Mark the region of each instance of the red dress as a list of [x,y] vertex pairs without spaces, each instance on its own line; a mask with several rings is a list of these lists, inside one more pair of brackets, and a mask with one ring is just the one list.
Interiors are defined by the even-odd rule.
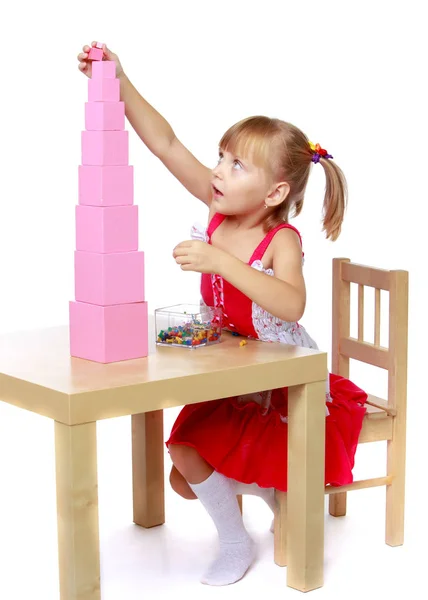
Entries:
[[[203,458],[217,471],[229,477],[245,483],[256,483],[260,486],[287,491],[287,387],[263,392],[199,403],[185,406],[177,417],[166,445],[179,444],[194,447]],[[359,437],[365,412],[366,393],[349,380],[330,373],[327,378],[326,401],[326,441],[325,484],[344,485],[353,482],[352,470]],[[201,283],[201,292],[204,303],[210,306],[223,306],[226,328],[241,335],[269,342],[289,343],[311,348],[318,347],[300,324],[285,322],[269,314],[229,283],[216,275],[202,274]],[[261,261],[267,248],[277,231],[285,227],[293,229],[301,237],[294,227],[284,223],[271,230],[255,250],[248,264],[272,276],[274,271],[264,269]],[[213,232],[226,217],[218,213],[212,218],[204,239],[210,244]]]

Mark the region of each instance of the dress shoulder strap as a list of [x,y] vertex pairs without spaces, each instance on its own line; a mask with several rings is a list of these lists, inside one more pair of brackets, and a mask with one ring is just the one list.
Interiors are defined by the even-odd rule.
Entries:
[[[254,261],[263,259],[263,257],[265,252],[272,240],[276,233],[281,229],[287,228],[291,229],[296,232],[299,237],[300,243],[302,246],[302,239],[300,234],[298,230],[293,226],[287,223],[282,223],[277,226],[268,232],[266,236],[255,250],[249,262],[250,266]],[[303,250],[301,255],[304,256]]]
[[209,239],[210,240],[213,233],[217,228],[224,220],[227,216],[220,213],[215,213],[209,223],[207,230],[207,235]]

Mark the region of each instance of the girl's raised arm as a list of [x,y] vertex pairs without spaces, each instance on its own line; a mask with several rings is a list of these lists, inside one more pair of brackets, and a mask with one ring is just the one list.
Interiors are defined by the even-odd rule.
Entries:
[[212,199],[212,189],[211,185],[212,177],[212,170],[200,163],[196,158],[175,136],[168,147],[164,150],[162,154],[158,155],[160,159],[168,169],[182,184],[191,194],[203,202],[209,207]]
[[[125,74],[118,56],[103,45],[104,59],[116,62],[116,74],[120,81],[120,96],[125,105],[125,114],[131,125],[139,137],[152,153],[160,159],[169,170],[191,194],[209,206],[212,198],[212,192],[211,183],[212,173],[210,169],[199,162],[193,155],[177,138],[169,122],[152,106],[144,99]],[[79,68],[86,76],[91,77],[91,62],[88,57],[91,46],[83,46],[83,53],[78,54]],[[96,46],[96,42],[92,42],[92,47]]]

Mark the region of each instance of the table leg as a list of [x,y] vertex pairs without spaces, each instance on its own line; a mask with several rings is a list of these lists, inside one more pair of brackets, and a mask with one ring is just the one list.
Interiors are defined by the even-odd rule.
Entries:
[[321,587],[323,583],[324,539],[325,423],[325,381],[289,387],[288,413],[289,417],[288,432],[288,495],[287,499],[288,529],[287,557],[288,561],[287,578],[287,585],[304,592]]
[[136,524],[148,528],[163,524],[165,519],[164,472],[163,416],[163,409],[146,413],[132,415],[132,454],[133,476],[133,519]]
[[275,489],[275,506],[274,529],[274,560],[277,565],[282,567],[287,566],[287,540],[288,536],[287,533],[288,529],[287,514],[287,493]]
[[69,426],[55,421],[55,440],[58,540],[60,593],[60,600],[100,600],[100,568],[99,545],[98,496],[96,426],[95,422],[79,425]]

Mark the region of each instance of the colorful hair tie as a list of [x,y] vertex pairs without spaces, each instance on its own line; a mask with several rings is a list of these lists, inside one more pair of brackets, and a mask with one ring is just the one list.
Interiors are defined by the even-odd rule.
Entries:
[[327,150],[323,149],[320,145],[321,144],[313,144],[312,142],[308,142],[311,149],[314,153],[311,159],[315,164],[319,162],[320,158],[331,159],[334,157],[328,153]]

